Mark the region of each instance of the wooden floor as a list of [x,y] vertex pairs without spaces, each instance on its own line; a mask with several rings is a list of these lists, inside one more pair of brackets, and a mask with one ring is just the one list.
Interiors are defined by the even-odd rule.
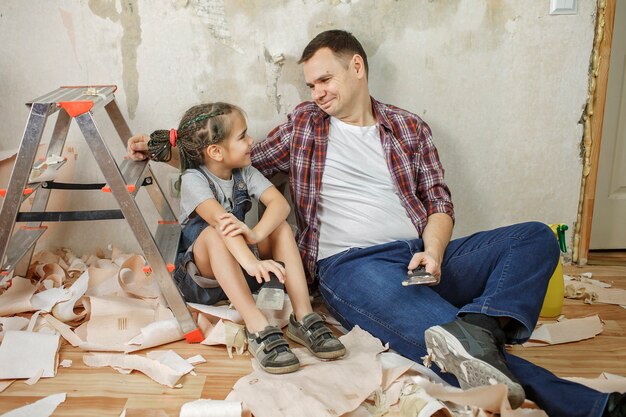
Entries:
[[[53,416],[119,416],[124,408],[133,409],[143,408],[164,409],[170,417],[178,416],[181,404],[200,398],[223,399],[238,379],[251,371],[250,357],[246,355],[229,359],[224,348],[177,342],[157,349],[174,349],[185,358],[198,354],[204,355],[208,362],[196,366],[197,376],[186,375],[181,381],[183,388],[171,389],[160,385],[141,374],[122,375],[110,368],[90,369],[83,364],[82,357],[85,353],[65,344],[61,349],[60,359],[72,359],[74,364],[69,368],[59,368],[57,377],[40,380],[35,386],[28,386],[22,381],[15,382],[0,395],[0,414],[35,401],[46,395],[67,392],[67,400],[57,408]],[[626,376],[626,309],[619,306],[596,304],[587,306],[576,300],[566,300],[563,313],[569,318],[581,317],[597,313],[605,323],[604,331],[596,338],[575,343],[539,348],[514,347],[513,352],[547,368],[560,376],[573,376],[594,377],[604,371]],[[566,272],[577,273],[591,271],[597,279],[613,283],[615,287],[626,289],[626,266],[591,266],[586,268],[566,267]]]
[[626,250],[591,250],[588,255],[588,265],[613,265],[626,266]]

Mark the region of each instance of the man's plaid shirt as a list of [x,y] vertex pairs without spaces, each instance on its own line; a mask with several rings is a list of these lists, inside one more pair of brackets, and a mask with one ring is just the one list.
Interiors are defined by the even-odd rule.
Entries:
[[[287,121],[270,132],[267,139],[254,146],[252,152],[252,165],[268,178],[280,172],[288,174],[291,195],[294,206],[298,229],[296,239],[310,283],[315,276],[319,237],[319,227],[317,215],[319,196],[327,149],[330,117],[312,102],[304,102],[297,106],[289,116]],[[416,115],[396,107],[378,102],[372,98],[372,107],[378,123],[383,150],[393,180],[399,192],[401,202],[418,233],[422,234],[429,215],[436,213],[445,213],[454,218],[453,206],[450,192],[444,181],[444,171],[433,143],[430,127]]]

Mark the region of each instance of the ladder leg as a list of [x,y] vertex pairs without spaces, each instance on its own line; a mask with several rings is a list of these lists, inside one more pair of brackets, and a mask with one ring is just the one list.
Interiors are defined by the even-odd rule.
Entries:
[[[46,155],[47,158],[53,155],[59,155],[62,153],[69,129],[71,119],[66,111],[59,111],[58,115]],[[41,187],[36,190],[32,206],[30,211],[37,212],[42,212],[46,210],[51,190]],[[15,269],[15,275],[20,276],[26,276],[35,248],[34,244],[16,266]],[[30,222],[27,227],[39,227],[42,222]]]
[[23,192],[29,178],[37,151],[44,129],[51,105],[49,104],[34,103],[31,107],[29,118],[24,132],[20,148],[14,165],[6,195],[0,213],[0,265],[4,264],[3,263],[21,203]]
[[114,99],[108,103],[105,108],[114,126],[123,143],[126,148],[128,139],[133,135],[117,104]]
[[128,191],[122,175],[97,128],[91,114],[88,112],[76,117],[76,121],[93,153],[99,166],[109,185],[112,193],[118,202],[123,213],[140,245],[167,302],[189,342],[198,342],[202,340],[202,333],[197,327],[178,289],[172,279],[162,255],[134,199]]

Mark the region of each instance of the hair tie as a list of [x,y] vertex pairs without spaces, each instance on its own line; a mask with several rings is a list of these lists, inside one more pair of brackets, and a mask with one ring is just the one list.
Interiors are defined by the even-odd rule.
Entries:
[[170,129],[170,143],[172,147],[176,147],[177,135],[177,130],[175,129]]

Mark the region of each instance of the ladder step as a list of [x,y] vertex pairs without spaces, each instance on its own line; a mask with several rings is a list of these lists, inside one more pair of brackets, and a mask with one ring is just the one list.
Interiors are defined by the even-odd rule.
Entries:
[[54,103],[67,102],[92,101],[96,103],[99,101],[108,101],[108,97],[113,95],[117,88],[116,86],[112,85],[106,86],[63,86],[45,95],[41,96],[26,103],[28,105],[36,103],[50,104]]
[[34,227],[36,228],[23,227],[18,230],[11,238],[7,248],[5,262],[0,262],[2,272],[10,272],[41,236],[46,231],[47,226]]
[[[148,160],[140,161],[124,160],[120,166],[120,169],[128,190],[133,195],[135,196],[141,185],[143,185],[148,166]],[[110,188],[107,184],[102,190],[106,192],[111,192]]]
[[155,234],[155,240],[160,252],[161,253],[166,264],[174,264],[178,250],[178,246],[181,233],[181,225],[177,222],[168,222],[160,221]]
[[[51,176],[54,177],[54,175],[67,160],[65,159],[57,163],[51,164],[46,166],[46,168],[39,170],[39,174],[33,181],[33,174],[36,170],[34,167],[31,173],[30,179],[26,187],[23,192],[21,202],[22,202],[36,191],[40,187],[49,180]],[[7,190],[5,189],[0,189],[0,197],[5,197]],[[37,178],[42,178],[42,180],[38,182]]]
[[76,221],[103,220],[115,220],[124,219],[124,216],[121,210],[112,209],[110,210],[100,210],[78,211],[57,211],[35,212],[19,212],[16,218],[16,222],[53,222]]

